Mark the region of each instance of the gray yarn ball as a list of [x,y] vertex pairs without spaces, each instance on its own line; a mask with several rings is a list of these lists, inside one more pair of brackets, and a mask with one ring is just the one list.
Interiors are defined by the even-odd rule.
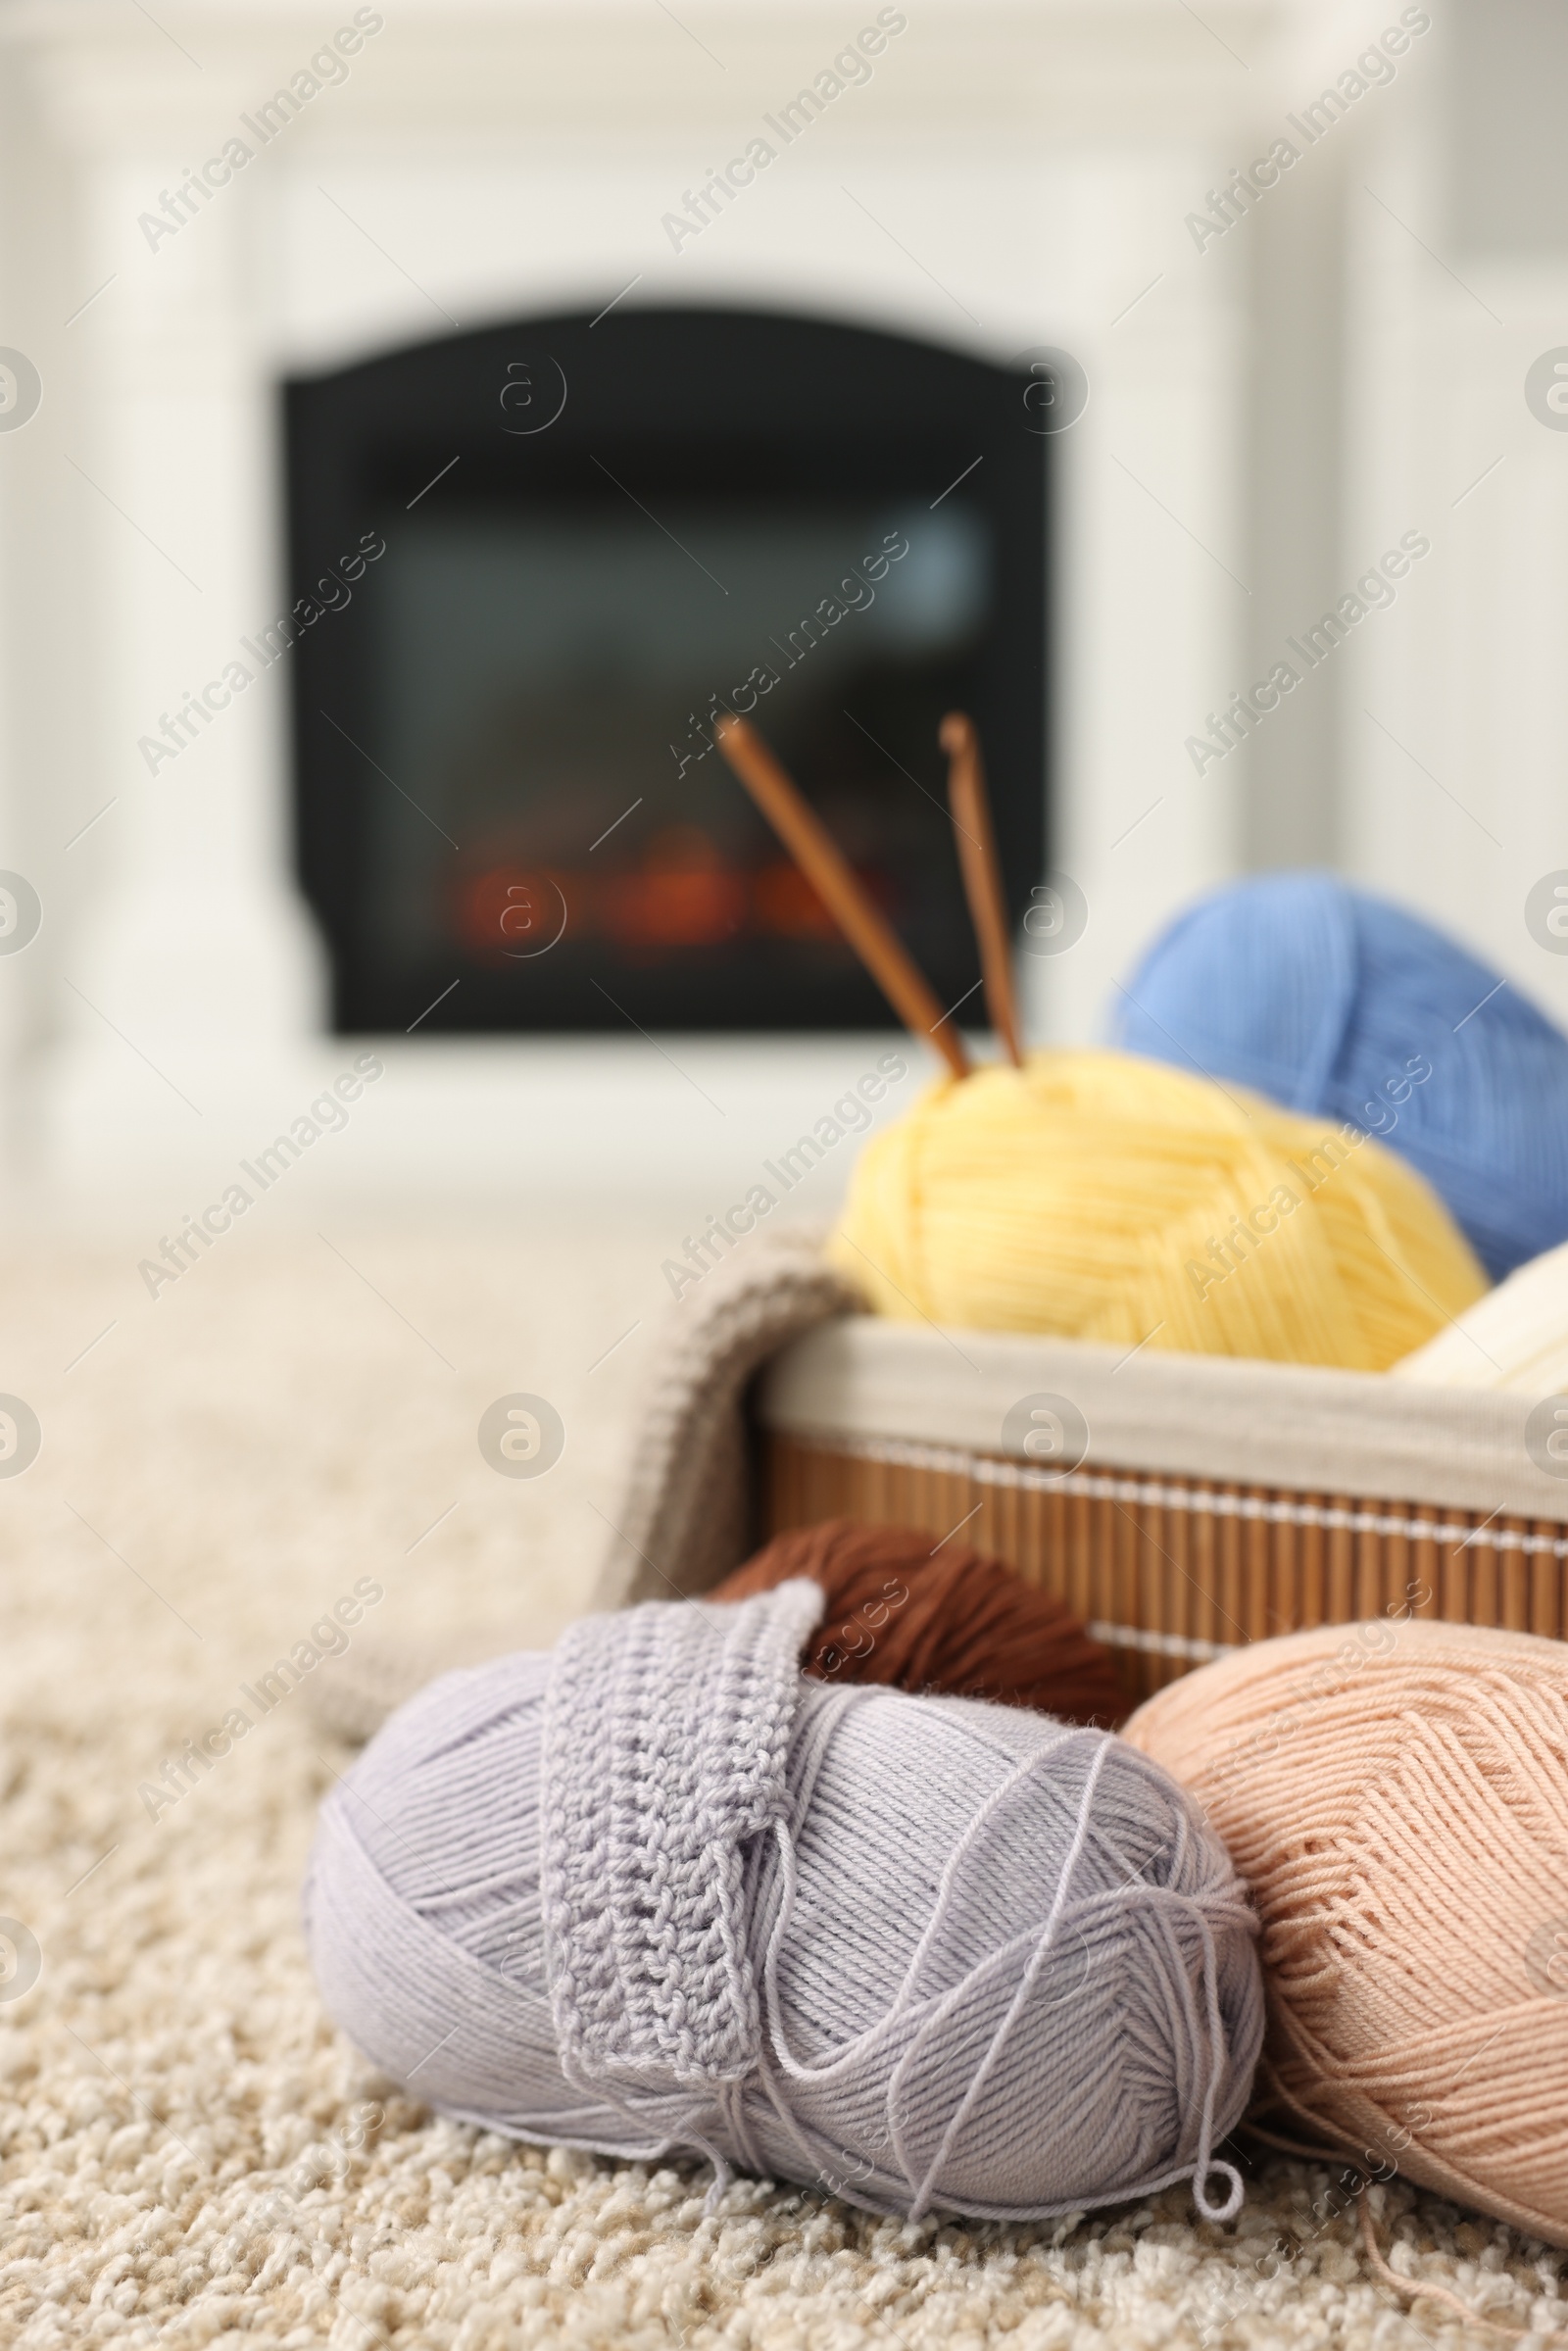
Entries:
[[869,2211],[1029,2220],[1134,2197],[1188,2175],[1203,2216],[1227,2220],[1241,2207],[1241,2178],[1211,2152],[1244,2112],[1264,2027],[1254,1918],[1223,1847],[1165,1772],[1115,1738],[987,1703],[808,1682],[797,1662],[824,1602],[818,1587],[800,1581],[737,1605],[652,1604],[572,1626],[554,1655],[520,1654],[438,1680],[395,1715],[324,1803],[306,1888],[306,1934],[326,2009],[370,2061],[440,2111],[514,2137],[643,2159],[699,2151],[714,2160],[716,2195],[731,2168],[823,2185]]

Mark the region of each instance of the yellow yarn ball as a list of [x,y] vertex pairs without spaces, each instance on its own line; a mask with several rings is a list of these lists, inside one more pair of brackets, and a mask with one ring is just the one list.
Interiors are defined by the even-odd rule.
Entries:
[[1142,1058],[1106,1052],[1054,1051],[932,1086],[905,1118],[865,1145],[829,1254],[862,1288],[873,1309],[890,1317],[1376,1371],[1405,1355],[1488,1289],[1483,1268],[1426,1180],[1375,1141],[1325,1119],[1304,1119],[1254,1097]]

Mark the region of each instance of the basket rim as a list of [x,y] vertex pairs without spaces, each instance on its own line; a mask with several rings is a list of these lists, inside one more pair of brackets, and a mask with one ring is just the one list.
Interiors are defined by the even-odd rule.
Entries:
[[1540,1467],[1527,1445],[1527,1428],[1538,1400],[1506,1392],[1427,1387],[1378,1374],[1100,1346],[1078,1341],[907,1325],[858,1313],[831,1318],[775,1352],[758,1380],[752,1410],[762,1427],[824,1444],[870,1440],[1026,1461],[1022,1441],[1003,1424],[1021,1400],[1043,1395],[1065,1397],[1083,1417],[1088,1440],[1074,1468],[1198,1478],[1302,1494],[1461,1509],[1568,1524],[1568,1461],[1559,1477]]

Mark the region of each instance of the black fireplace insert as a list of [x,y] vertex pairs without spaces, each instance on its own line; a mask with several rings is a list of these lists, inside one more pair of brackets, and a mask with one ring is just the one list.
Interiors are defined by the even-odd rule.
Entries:
[[801,316],[620,308],[461,334],[286,385],[291,670],[298,868],[329,947],[336,1026],[346,1032],[813,1031],[889,1025],[892,1016],[711,744],[715,714],[746,710],[811,800],[949,1005],[978,979],[948,817],[938,723],[956,706],[975,715],[984,742],[1005,885],[1017,920],[1046,865],[1048,440],[1029,428],[1029,373],[909,339]]

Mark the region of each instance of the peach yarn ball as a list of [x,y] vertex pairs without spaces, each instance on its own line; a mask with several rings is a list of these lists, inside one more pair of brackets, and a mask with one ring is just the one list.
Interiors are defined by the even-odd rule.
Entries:
[[1173,1683],[1132,1716],[1124,1736],[1191,1788],[1222,1837],[1260,1912],[1269,2029],[1254,2102],[1288,2109],[1300,2134],[1339,2143],[1374,2168],[1394,2164],[1420,2183],[1559,2245],[1568,2244],[1568,1644],[1529,1635],[1443,1623],[1382,1620],[1261,1641]]

